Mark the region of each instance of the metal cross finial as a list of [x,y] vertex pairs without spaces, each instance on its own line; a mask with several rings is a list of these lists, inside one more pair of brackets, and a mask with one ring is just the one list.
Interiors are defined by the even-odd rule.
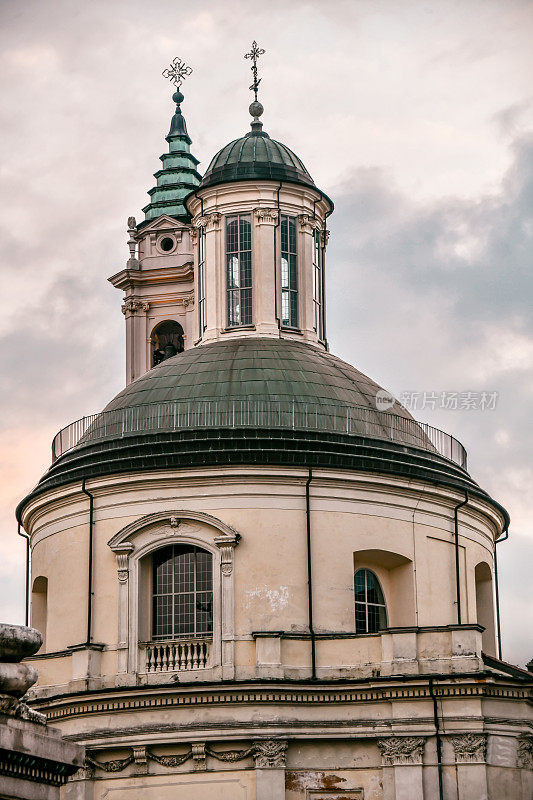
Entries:
[[253,74],[253,82],[249,89],[254,91],[255,101],[257,101],[257,96],[259,84],[261,79],[257,77],[257,59],[266,52],[265,50],[259,48],[255,39],[252,44],[251,51],[243,56],[252,60],[252,65],[251,69]]
[[175,57],[171,63],[169,68],[164,70],[162,73],[163,77],[170,79],[173,84],[178,88],[179,88],[184,78],[188,76],[193,72],[192,68],[186,65],[179,57]]

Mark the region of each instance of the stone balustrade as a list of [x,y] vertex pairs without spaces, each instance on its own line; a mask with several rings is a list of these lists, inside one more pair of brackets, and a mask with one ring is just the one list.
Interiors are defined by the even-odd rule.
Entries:
[[147,673],[172,672],[205,669],[210,667],[211,640],[194,638],[187,640],[165,641],[145,643],[142,647],[144,651],[144,670],[141,665],[141,670]]

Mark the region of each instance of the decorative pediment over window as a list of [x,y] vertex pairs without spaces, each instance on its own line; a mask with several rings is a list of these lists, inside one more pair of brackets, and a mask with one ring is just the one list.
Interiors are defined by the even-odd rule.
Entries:
[[[214,670],[218,678],[232,679],[234,674],[234,549],[241,537],[235,529],[218,519],[203,512],[179,509],[159,512],[143,516],[123,528],[109,540],[108,545],[116,556],[119,586],[118,597],[118,673],[142,673],[148,675],[180,669],[183,661],[187,663],[186,669],[192,674],[199,668]],[[150,583],[146,569],[154,555],[170,545],[183,545],[192,552],[203,551],[211,552],[213,600],[213,639],[198,646],[196,639],[189,644],[194,648],[203,647],[202,658],[182,659],[183,642],[179,643],[178,651],[171,642],[171,659],[164,650],[164,658],[160,658],[161,643],[152,643],[153,632],[150,628],[150,616],[139,611],[150,607]]]
[[235,529],[220,520],[203,512],[184,510],[158,512],[144,516],[124,527],[108,541],[108,545],[116,554],[127,552],[131,554],[137,549],[136,540],[141,532],[145,532],[150,528],[159,539],[163,535],[176,537],[176,541],[185,536],[198,536],[206,543],[206,526],[213,530],[208,535],[212,543],[221,549],[223,557],[225,548],[234,548],[242,537]]

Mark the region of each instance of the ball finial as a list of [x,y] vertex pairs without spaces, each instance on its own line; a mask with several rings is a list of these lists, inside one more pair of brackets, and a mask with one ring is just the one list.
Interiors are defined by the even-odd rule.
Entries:
[[255,118],[260,117],[264,111],[264,107],[259,101],[255,100],[249,105],[249,113]]
[[173,101],[178,105],[184,100],[184,96],[181,91],[177,90],[172,96]]

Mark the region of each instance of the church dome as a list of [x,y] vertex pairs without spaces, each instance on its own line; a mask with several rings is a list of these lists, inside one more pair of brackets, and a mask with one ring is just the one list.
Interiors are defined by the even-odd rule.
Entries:
[[[380,387],[362,373],[337,357],[305,343],[279,338],[244,337],[225,341],[212,343],[189,349],[161,363],[128,385],[104,408],[106,412],[135,406],[169,402],[242,401],[280,402],[326,406],[354,406],[367,408],[378,419],[375,399]],[[406,410],[397,403],[394,412],[408,419],[412,419]]]
[[162,362],[123,389],[100,414],[76,422],[59,432],[53,443],[55,461],[28,498],[21,502],[18,513],[29,498],[50,489],[89,477],[180,467],[246,465],[337,468],[415,478],[463,489],[488,498],[466,471],[466,454],[461,444],[449,435],[418,422],[398,402],[386,412],[375,407],[380,386],[346,362],[305,342],[265,337],[244,337],[193,347]]
[[211,161],[199,187],[203,188],[228,182],[247,180],[266,180],[285,181],[316,188],[313,180],[303,163],[296,154],[285,145],[273,139],[267,133],[257,129],[229,143],[218,152]]

